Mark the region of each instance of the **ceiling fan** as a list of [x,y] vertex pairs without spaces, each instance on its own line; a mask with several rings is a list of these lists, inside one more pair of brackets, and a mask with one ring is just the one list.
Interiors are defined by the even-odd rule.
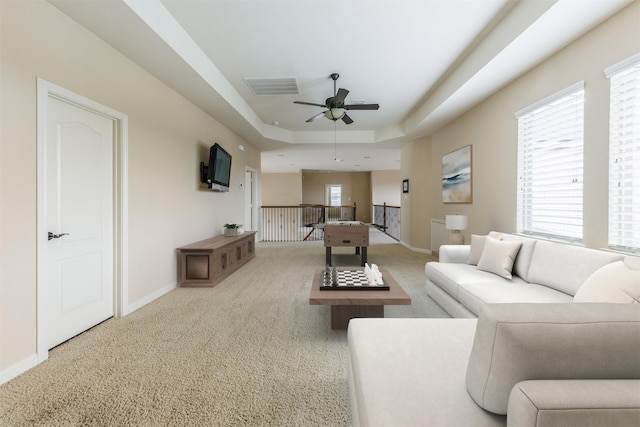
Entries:
[[345,110],[379,110],[379,104],[345,104],[344,101],[349,92],[348,90],[341,88],[336,91],[336,82],[340,74],[334,73],[329,76],[334,81],[334,96],[326,99],[325,104],[321,104],[298,101],[294,101],[294,103],[299,104],[315,106],[326,108],[327,110],[317,114],[305,121],[310,123],[323,115],[330,120],[336,121],[340,119],[347,124],[353,123],[353,120],[346,114]]

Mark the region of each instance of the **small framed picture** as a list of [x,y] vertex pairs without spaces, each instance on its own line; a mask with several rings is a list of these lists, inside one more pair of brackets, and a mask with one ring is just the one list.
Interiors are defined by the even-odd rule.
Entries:
[[404,179],[402,184],[403,192],[404,193],[408,193],[409,191],[409,181],[408,179]]

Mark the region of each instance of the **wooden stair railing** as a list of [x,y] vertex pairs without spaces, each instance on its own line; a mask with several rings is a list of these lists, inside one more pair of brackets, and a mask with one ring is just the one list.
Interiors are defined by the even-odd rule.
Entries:
[[356,207],[354,202],[354,206],[339,206],[339,207],[314,204],[303,204],[296,206],[262,206],[262,239],[266,241],[303,241],[310,240],[316,231],[319,234],[314,238],[317,239],[322,236],[322,228],[315,226],[333,220],[355,220]]

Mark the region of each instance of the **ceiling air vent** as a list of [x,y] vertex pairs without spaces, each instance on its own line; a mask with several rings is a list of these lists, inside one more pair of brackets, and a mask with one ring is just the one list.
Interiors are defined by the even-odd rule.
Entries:
[[296,77],[278,77],[272,78],[266,77],[268,78],[246,78],[244,79],[255,95],[259,96],[264,95],[282,95],[299,94],[299,91]]

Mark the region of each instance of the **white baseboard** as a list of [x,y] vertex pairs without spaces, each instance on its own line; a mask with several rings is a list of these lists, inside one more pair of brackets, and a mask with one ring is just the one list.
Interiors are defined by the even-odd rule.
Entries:
[[171,283],[160,289],[142,298],[131,304],[127,305],[125,312],[121,315],[125,316],[133,312],[160,297],[173,290],[177,288],[177,283]]
[[5,383],[34,367],[38,364],[38,358],[36,352],[30,356],[8,367],[7,369],[0,371],[0,385]]
[[404,241],[400,241],[401,244],[407,248],[414,252],[429,254],[432,254],[432,251],[428,249],[419,248],[415,248],[411,246],[405,242]]

